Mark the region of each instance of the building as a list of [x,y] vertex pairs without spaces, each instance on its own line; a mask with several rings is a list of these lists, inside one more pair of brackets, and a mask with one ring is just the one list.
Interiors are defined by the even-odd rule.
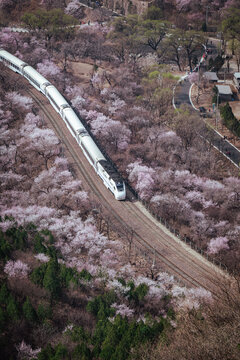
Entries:
[[233,80],[235,85],[239,92],[240,90],[240,72],[236,72],[235,74],[234,72]]
[[228,85],[216,85],[217,91],[218,89],[219,102],[222,101],[232,101],[233,99],[233,93],[230,86]]
[[217,74],[214,72],[205,72],[203,76],[205,76],[203,77],[211,83],[214,83],[219,81]]

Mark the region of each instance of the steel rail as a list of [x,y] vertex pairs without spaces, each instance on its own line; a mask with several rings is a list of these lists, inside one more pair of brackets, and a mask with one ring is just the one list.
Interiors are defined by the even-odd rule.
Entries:
[[[41,109],[50,122],[58,136],[60,137],[68,150],[78,170],[92,191],[99,199],[104,208],[113,215],[114,219],[130,232],[132,229],[113,207],[111,203],[112,199],[109,201],[106,195],[104,194],[98,189],[89,175],[84,156],[79,156],[82,152],[80,148],[77,152],[73,146],[72,141],[76,142],[76,140],[70,135],[68,129],[67,132],[70,138],[70,142],[68,139],[60,128],[60,124],[66,126],[60,116],[56,116],[60,119],[57,121],[55,116],[51,115],[50,111],[45,106],[48,102],[44,97],[44,102],[38,98],[43,97],[37,90],[28,89],[27,91]],[[150,244],[140,235],[134,229],[134,239],[138,242],[140,246],[144,248],[159,259],[177,278],[179,278],[187,285],[202,287],[216,295],[216,292],[212,286],[207,286],[201,283],[188,273],[178,267],[158,250],[158,249]],[[133,216],[141,216],[141,222],[145,222],[145,227],[152,231],[154,231],[150,224],[147,224],[146,217],[139,209],[137,211],[133,203],[127,202],[120,204],[131,212]],[[156,233],[158,239],[157,240],[162,246],[167,246],[159,241],[164,239],[162,234]],[[183,262],[187,254],[186,249],[184,249],[185,254],[180,254]],[[176,252],[177,250],[171,243],[168,248]],[[213,271],[219,274],[219,269],[213,269],[213,265],[209,263],[209,267],[211,265]],[[192,265],[199,268],[199,265],[195,264],[193,260],[191,260]],[[202,269],[205,273],[205,278],[207,278],[206,270],[202,265]],[[103,185],[103,192],[107,192]],[[217,283],[215,283],[213,287],[217,287]],[[213,283],[213,279],[209,280]],[[91,168],[88,162],[87,165]],[[96,176],[95,171],[94,174]]]

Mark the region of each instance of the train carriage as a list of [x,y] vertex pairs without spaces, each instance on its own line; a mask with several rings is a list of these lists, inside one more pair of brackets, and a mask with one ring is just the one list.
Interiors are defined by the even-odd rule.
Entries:
[[64,108],[70,108],[70,106],[68,102],[66,100],[60,93],[53,85],[51,85],[46,88],[46,96],[49,100],[51,104],[58,113],[62,116]]
[[66,124],[71,133],[76,139],[78,143],[80,143],[79,134],[80,132],[85,130],[85,128],[84,126],[74,111],[71,107],[66,107],[68,108],[64,108],[62,112],[62,118]]
[[13,55],[2,49],[0,49],[0,61],[1,61],[12,70],[20,74],[22,74],[23,68],[28,65],[23,61],[19,59]]
[[46,91],[46,87],[47,87],[52,84],[45,78],[40,74],[33,68],[30,66],[28,65],[23,68],[23,75],[37,90],[41,89],[40,90],[45,96]]
[[117,200],[124,200],[126,197],[126,190],[124,182],[117,172],[106,159],[88,132],[79,118],[66,100],[53,85],[33,68],[21,60],[2,49],[0,49],[0,61],[14,71],[24,76],[33,86],[44,94],[48,99],[53,107],[60,115],[66,124],[72,135],[76,139],[84,154],[97,173],[103,181],[104,185],[112,192]]

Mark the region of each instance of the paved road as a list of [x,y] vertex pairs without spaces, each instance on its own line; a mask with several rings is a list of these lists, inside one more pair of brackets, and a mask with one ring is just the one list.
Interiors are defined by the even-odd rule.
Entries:
[[191,103],[189,97],[189,92],[191,85],[187,78],[185,78],[179,82],[175,89],[174,97],[174,101],[176,108],[179,108],[182,104],[186,104],[191,105]]
[[[240,166],[240,153],[238,149],[233,146],[233,145],[223,138],[223,136],[213,129],[209,131],[209,129],[207,130],[205,134],[205,138],[211,143],[222,153],[237,166]],[[186,77],[185,79],[178,83],[178,84],[175,89],[174,96],[174,103],[176,108],[178,108],[183,104],[187,104],[191,106],[192,106],[191,101],[190,103],[189,92],[191,84]]]
[[240,153],[238,149],[234,147],[231,143],[224,139],[224,137],[220,134],[218,133],[214,130],[212,130],[208,136],[205,137],[220,151],[235,164],[238,166],[240,166]]

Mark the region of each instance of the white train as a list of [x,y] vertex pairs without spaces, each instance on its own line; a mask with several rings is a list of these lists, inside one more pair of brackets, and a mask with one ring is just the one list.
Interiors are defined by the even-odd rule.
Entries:
[[126,197],[126,190],[125,183],[109,162],[108,162],[95,143],[82,123],[79,118],[66,100],[52,84],[34,69],[26,63],[2,49],[0,49],[0,61],[14,71],[24,76],[33,86],[47,97],[53,107],[60,115],[66,124],[72,135],[76,140],[89,162],[94,168],[96,172],[101,178],[104,184],[114,195],[117,200],[124,200]]

